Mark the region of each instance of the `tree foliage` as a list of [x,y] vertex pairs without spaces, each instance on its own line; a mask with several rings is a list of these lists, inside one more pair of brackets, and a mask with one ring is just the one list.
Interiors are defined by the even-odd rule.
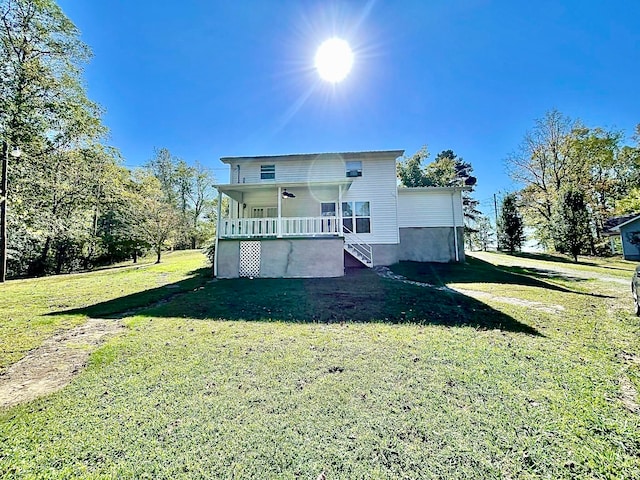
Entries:
[[148,162],[147,167],[159,182],[164,198],[165,203],[176,212],[178,218],[175,243],[177,248],[197,248],[203,246],[214,234],[212,219],[214,215],[213,204],[214,190],[213,186],[214,178],[212,171],[197,162],[192,166],[188,165],[185,161],[175,156],[167,148],[155,149],[154,157]]
[[495,232],[490,220],[487,216],[481,215],[476,219],[474,231],[470,235],[470,239],[472,247],[478,250],[487,251],[494,242],[496,237]]
[[524,224],[523,219],[519,212],[517,204],[517,198],[515,194],[508,194],[503,199],[500,212],[498,219],[498,245],[500,249],[507,250],[511,253],[520,250],[525,240],[524,231]]
[[584,193],[578,189],[573,187],[569,187],[562,191],[553,218],[553,234],[555,242],[559,251],[563,253],[570,253],[576,262],[579,254],[587,248],[588,248],[591,240],[591,220],[585,199]]
[[8,265],[10,275],[58,273],[86,268],[138,256],[150,248],[154,249],[158,258],[162,249],[170,245],[201,246],[214,231],[207,219],[212,193],[212,177],[206,168],[177,160],[165,149],[159,150],[150,165],[151,172],[130,172],[122,167],[119,153],[104,143],[106,130],[102,123],[100,106],[88,99],[83,86],[82,69],[91,56],[91,50],[80,39],[78,30],[53,0],[0,0],[0,140],[10,146],[18,146],[23,153],[19,159],[11,159],[7,173]]
[[[430,156],[426,146],[410,157],[405,157],[403,161],[397,164],[397,174],[402,186],[409,187],[468,187],[472,190],[478,180],[472,175],[473,169],[470,163],[466,162],[451,150],[445,150],[439,153],[433,162],[423,166],[423,162]],[[463,207],[463,213],[465,220],[465,229],[469,232],[473,231],[473,222],[480,213],[477,208],[478,202],[471,196],[471,192],[463,191],[462,195]]]
[[624,137],[622,132],[598,127],[590,128],[553,109],[536,121],[533,129],[525,134],[519,149],[506,159],[507,170],[513,180],[523,187],[519,192],[526,221],[534,230],[535,236],[542,246],[559,250],[563,246],[555,242],[559,237],[553,235],[554,212],[563,191],[573,187],[583,192],[584,200],[590,215],[592,225],[589,246],[591,252],[595,253],[597,243],[602,241],[601,234],[606,220],[613,215],[619,202],[628,197],[640,181],[640,147],[623,145]]

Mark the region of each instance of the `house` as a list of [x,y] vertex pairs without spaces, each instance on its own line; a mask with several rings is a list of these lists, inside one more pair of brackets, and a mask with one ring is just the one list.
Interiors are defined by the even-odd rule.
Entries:
[[230,166],[230,184],[216,185],[218,192],[218,217],[214,271],[219,278],[254,277],[343,277],[346,265],[369,267],[392,264],[402,260],[446,262],[464,260],[463,225],[461,187],[443,188],[435,187],[413,188],[398,187],[396,176],[396,159],[405,153],[401,150],[246,157],[225,157],[220,160]]
[[623,251],[623,257],[628,260],[640,260],[640,215],[635,215],[614,227],[611,230],[619,233],[621,239]]

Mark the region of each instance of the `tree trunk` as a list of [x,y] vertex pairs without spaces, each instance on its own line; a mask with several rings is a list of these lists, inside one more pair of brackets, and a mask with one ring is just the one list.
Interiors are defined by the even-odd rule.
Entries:
[[44,274],[46,269],[46,265],[47,259],[51,244],[51,237],[47,237],[44,245],[40,255],[30,266],[28,270],[29,275],[39,276]]
[[64,265],[65,251],[67,249],[63,246],[58,246],[56,250],[56,261],[55,274],[57,275],[61,274],[63,263]]
[[158,246],[156,249],[157,257],[156,264],[160,263],[161,259],[161,246]]

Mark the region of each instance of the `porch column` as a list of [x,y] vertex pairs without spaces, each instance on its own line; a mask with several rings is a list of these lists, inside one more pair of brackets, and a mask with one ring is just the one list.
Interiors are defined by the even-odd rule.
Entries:
[[339,190],[338,193],[338,233],[340,237],[344,237],[343,228],[343,221],[342,200],[342,186],[338,185]]
[[278,186],[277,191],[277,209],[278,213],[277,226],[277,236],[278,238],[282,238],[282,223],[281,219],[282,215],[281,216],[282,204],[282,190],[280,186]]
[[216,234],[215,243],[214,263],[213,267],[214,273],[214,277],[217,277],[218,271],[218,246],[220,234],[221,222],[221,215],[222,207],[221,209],[222,197],[222,192],[218,190],[217,218]]

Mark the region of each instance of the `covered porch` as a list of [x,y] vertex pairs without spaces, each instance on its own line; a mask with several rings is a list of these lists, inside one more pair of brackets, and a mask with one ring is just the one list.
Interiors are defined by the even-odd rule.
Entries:
[[[217,185],[218,193],[218,218],[217,239],[236,239],[334,237],[343,237],[345,230],[343,222],[342,202],[343,196],[351,185],[352,181],[347,179],[328,182],[280,182],[253,184],[239,183],[235,184]],[[223,195],[228,198],[228,211],[223,212]]]

